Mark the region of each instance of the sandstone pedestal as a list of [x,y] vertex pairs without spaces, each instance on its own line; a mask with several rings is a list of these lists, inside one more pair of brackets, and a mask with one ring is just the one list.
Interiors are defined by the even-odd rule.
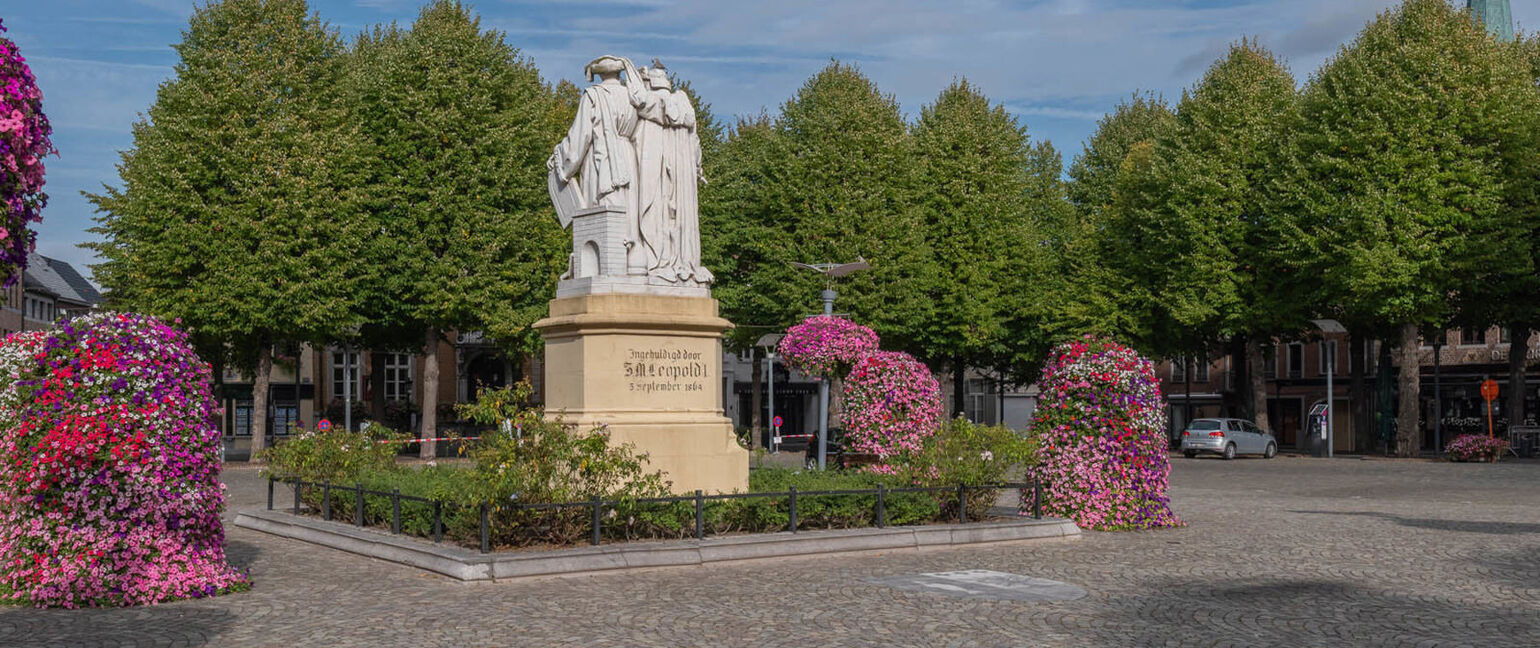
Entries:
[[662,471],[676,493],[748,491],[748,452],[737,444],[730,420],[723,415],[722,333],[732,325],[718,315],[717,302],[708,296],[603,293],[559,297],[550,303],[550,316],[534,324],[545,340],[545,402],[547,414],[584,430],[604,424],[613,443],[631,443],[650,457],[648,469]]

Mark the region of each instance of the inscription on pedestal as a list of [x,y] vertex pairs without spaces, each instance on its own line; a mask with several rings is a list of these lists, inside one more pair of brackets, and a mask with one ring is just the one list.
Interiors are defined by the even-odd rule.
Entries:
[[623,367],[624,375],[628,380],[630,391],[643,393],[698,392],[704,389],[704,381],[711,378],[709,364],[703,359],[703,353],[665,347],[628,349]]

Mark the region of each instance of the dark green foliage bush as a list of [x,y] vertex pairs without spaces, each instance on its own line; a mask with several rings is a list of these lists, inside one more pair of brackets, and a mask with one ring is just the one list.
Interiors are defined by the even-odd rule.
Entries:
[[394,470],[398,444],[380,442],[400,438],[399,434],[375,424],[365,434],[337,430],[323,433],[308,429],[261,452],[260,459],[266,463],[264,474],[282,479],[299,479],[307,481],[344,483],[353,481],[363,474]]

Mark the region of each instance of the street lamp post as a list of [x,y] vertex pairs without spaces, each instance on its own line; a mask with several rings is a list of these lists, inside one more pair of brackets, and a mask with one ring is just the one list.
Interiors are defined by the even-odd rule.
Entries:
[[[809,264],[793,262],[793,266],[809,269],[825,275],[826,284],[820,295],[823,305],[823,316],[833,316],[833,304],[837,294],[832,288],[833,280],[871,267],[864,259],[859,256],[857,262],[842,264],[825,263]],[[826,465],[829,409],[829,382],[832,377],[822,376],[819,385],[819,419],[817,464],[820,471],[825,469]]]
[[779,428],[774,424],[776,411],[775,404],[774,375],[775,349],[782,337],[780,334],[769,334],[762,336],[755,345],[766,348],[767,379],[769,393],[768,407],[771,443],[769,444],[772,453],[778,452]]
[[[1331,459],[1334,455],[1334,382],[1336,347],[1336,341],[1332,340],[1331,352],[1327,353],[1326,372],[1327,376],[1326,393],[1325,428],[1327,435],[1326,444],[1326,457]],[[1347,332],[1344,326],[1334,319],[1318,319],[1311,322],[1324,334],[1341,334]]]

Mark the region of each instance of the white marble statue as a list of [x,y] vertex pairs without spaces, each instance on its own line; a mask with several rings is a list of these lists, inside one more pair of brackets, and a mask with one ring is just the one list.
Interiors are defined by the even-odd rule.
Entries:
[[[563,227],[597,207],[608,207],[604,217],[619,218],[613,214],[624,212],[625,264],[581,264],[579,251],[585,231],[604,231],[608,228],[574,228],[574,266],[613,268],[596,272],[595,280],[609,280],[611,286],[618,271],[629,284],[695,290],[709,288],[714,276],[701,264],[701,253],[697,183],[703,181],[695,109],[685,92],[674,90],[665,68],[655,59],[652,66],[638,70],[628,59],[604,55],[590,63],[584,71],[600,81],[584,91],[577,118],[548,161],[551,195]],[[570,269],[566,278],[583,278]]]

